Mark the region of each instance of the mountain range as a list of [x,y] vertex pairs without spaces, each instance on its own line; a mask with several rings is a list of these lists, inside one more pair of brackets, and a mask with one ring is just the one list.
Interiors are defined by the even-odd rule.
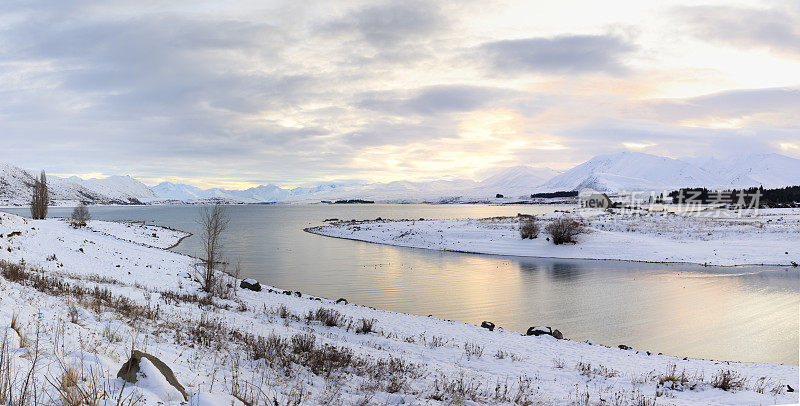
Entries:
[[[800,184],[800,160],[777,154],[753,154],[727,158],[675,159],[637,152],[627,151],[597,156],[564,172],[524,165],[490,170],[481,181],[467,179],[422,181],[397,181],[385,183],[357,184],[328,183],[313,187],[282,188],[275,185],[264,185],[242,190],[217,188],[203,189],[189,185],[166,182],[150,187],[129,176],[112,176],[100,179],[92,179],[47,177],[53,203],[65,205],[81,201],[93,204],[134,204],[168,202],[190,202],[218,199],[223,201],[249,203],[276,202],[318,202],[324,200],[359,199],[386,202],[461,201],[493,199],[497,193],[509,198],[525,197],[532,193],[589,189],[610,192],[645,190],[662,190],[696,186],[712,188],[724,188],[758,186],[773,188]],[[26,205],[36,173],[14,166],[0,163],[0,205]]]

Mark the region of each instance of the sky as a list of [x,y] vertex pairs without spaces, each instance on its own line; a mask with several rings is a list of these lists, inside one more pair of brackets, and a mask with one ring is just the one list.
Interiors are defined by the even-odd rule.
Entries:
[[629,150],[682,158],[772,152],[800,158],[800,3],[796,1],[472,1],[168,1],[5,0],[0,5],[0,162],[64,176],[99,177],[127,173],[151,185],[167,180],[203,187],[245,188],[262,184],[293,186],[325,183],[474,178],[494,168],[523,165],[564,170],[599,154]]

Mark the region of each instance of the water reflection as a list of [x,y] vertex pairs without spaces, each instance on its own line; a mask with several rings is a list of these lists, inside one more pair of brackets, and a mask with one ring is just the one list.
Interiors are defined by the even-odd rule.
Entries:
[[[352,302],[392,310],[477,324],[487,319],[507,329],[522,331],[533,325],[550,325],[562,331],[568,338],[612,345],[625,344],[652,352],[713,359],[798,364],[798,310],[800,306],[800,271],[794,268],[766,267],[715,268],[692,265],[509,257],[453,253],[395,247],[324,237],[303,232],[302,228],[320,224],[324,218],[423,218],[484,217],[551,211],[557,207],[449,206],[408,205],[330,206],[231,206],[232,223],[226,246],[230,260],[240,261],[245,275],[275,286],[331,298],[345,297]],[[136,219],[194,232],[197,207],[107,207],[91,209],[94,218],[111,220]],[[189,238],[177,250],[192,255],[200,251],[196,238]],[[52,215],[68,215],[70,208],[50,210]]]

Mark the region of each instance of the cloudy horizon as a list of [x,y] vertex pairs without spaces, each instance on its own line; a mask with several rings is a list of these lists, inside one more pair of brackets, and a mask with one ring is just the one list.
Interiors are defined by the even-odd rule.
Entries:
[[800,158],[800,75],[800,2],[664,1],[655,6],[629,1],[565,1],[558,4],[523,2],[269,2],[187,2],[123,1],[112,4],[91,1],[65,2],[41,0],[8,2],[3,5],[0,53],[0,125],[3,129],[0,161],[64,176],[101,177],[127,173],[151,185],[167,180],[202,187],[244,188],[265,184],[288,186],[340,181],[385,182],[389,181],[473,178],[496,167],[526,165],[564,170],[599,154],[630,150],[677,158],[762,152]]

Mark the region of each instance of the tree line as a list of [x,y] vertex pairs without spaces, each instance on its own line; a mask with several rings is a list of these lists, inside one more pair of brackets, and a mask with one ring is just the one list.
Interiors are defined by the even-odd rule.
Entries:
[[761,186],[741,189],[716,190],[704,188],[682,188],[668,193],[666,197],[660,196],[656,200],[656,204],[670,201],[674,204],[725,204],[752,207],[756,204],[760,206],[775,206],[793,204],[800,202],[800,186],[792,186],[780,188],[766,189]]

